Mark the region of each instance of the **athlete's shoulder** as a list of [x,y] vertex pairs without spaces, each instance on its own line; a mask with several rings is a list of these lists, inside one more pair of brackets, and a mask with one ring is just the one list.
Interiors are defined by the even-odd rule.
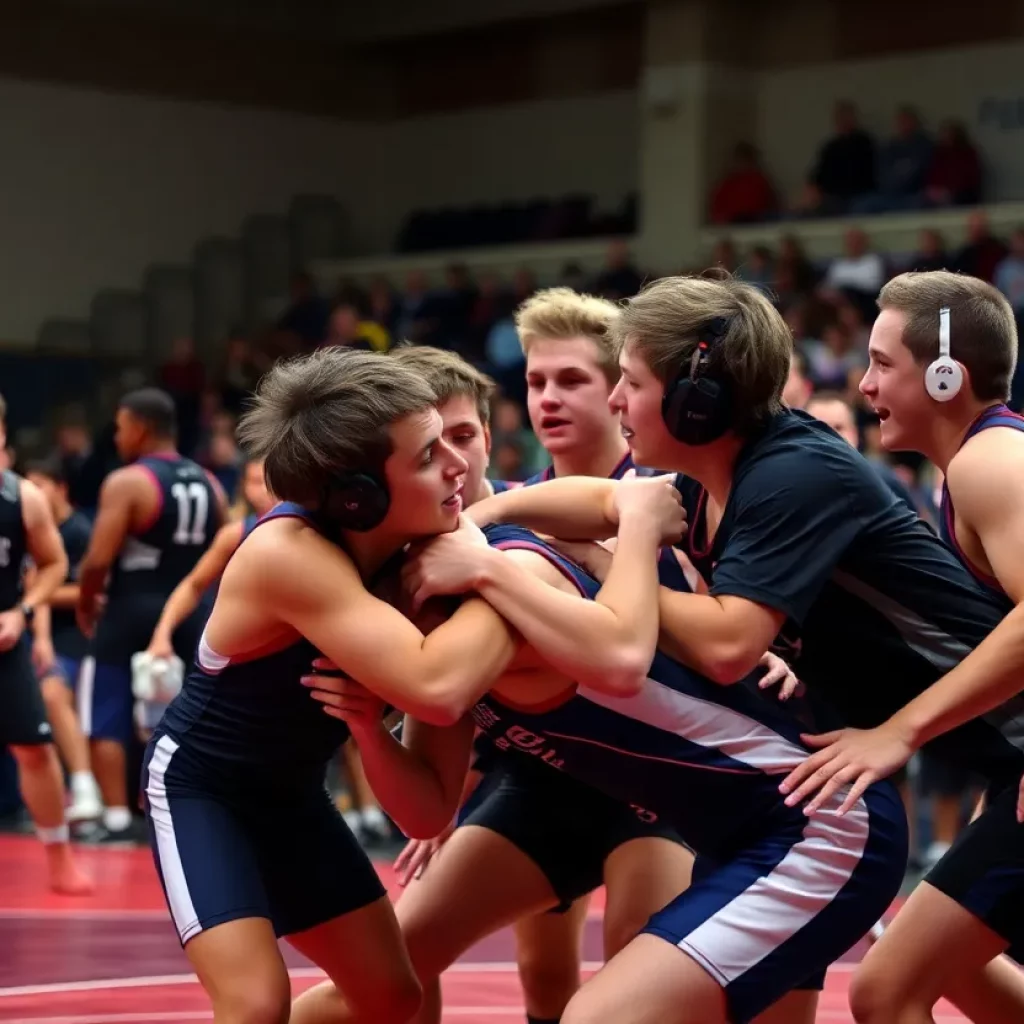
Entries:
[[1019,501],[1024,495],[1024,432],[1016,429],[986,429],[971,436],[954,456],[947,467],[945,483],[959,514],[970,516],[971,507],[983,512],[989,504]]

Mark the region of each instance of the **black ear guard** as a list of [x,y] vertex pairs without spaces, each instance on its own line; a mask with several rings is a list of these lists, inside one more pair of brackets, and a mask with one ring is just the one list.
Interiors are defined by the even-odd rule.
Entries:
[[342,473],[325,488],[322,505],[324,515],[343,529],[359,532],[366,532],[379,526],[387,515],[390,505],[390,495],[384,482],[367,473]]
[[697,333],[697,346],[688,366],[666,384],[662,407],[663,420],[674,438],[684,444],[691,446],[706,445],[718,439],[726,433],[732,424],[732,397],[729,382],[709,368],[715,344],[728,332],[731,320],[719,317],[705,324]]

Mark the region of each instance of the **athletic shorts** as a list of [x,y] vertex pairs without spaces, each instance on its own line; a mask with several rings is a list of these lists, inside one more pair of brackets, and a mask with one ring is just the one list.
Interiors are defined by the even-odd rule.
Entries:
[[246,788],[237,799],[226,799],[223,784],[216,793],[201,783],[189,760],[189,752],[168,735],[158,732],[148,743],[143,760],[142,783],[153,854],[165,897],[182,946],[206,929],[234,920],[256,917],[270,919],[276,935],[283,936],[306,930],[373,903],[386,892],[370,862],[320,782],[269,796],[264,788]]
[[76,689],[78,679],[82,664],[82,660],[65,656],[57,653],[53,664],[46,670],[39,675],[41,679],[56,677],[61,679],[67,687],[73,691]]
[[27,746],[39,745],[51,742],[52,733],[42,695],[40,683],[31,660],[31,642],[27,633],[24,633],[12,649],[0,653],[0,745]]
[[1024,963],[1024,825],[1016,821],[1017,785],[1007,785],[991,798],[982,814],[962,831],[950,849],[923,879],[962,906],[1009,943],[1009,955],[1019,963]]
[[702,873],[682,895],[652,917],[644,931],[660,937],[684,951],[724,988],[732,1024],[746,1024],[793,989],[810,987],[807,981],[838,960],[879,921],[899,892],[906,867],[908,838],[905,812],[895,788],[887,782],[871,786],[862,799],[842,819],[834,813],[846,791],[841,791],[830,803],[831,809],[753,842],[709,873]]
[[458,824],[482,826],[502,836],[529,857],[543,871],[559,902],[552,912],[565,913],[576,900],[602,885],[604,862],[615,849],[632,839],[656,837],[682,843],[675,831],[660,822],[641,819],[647,815],[561,773],[527,763],[521,766],[512,759],[526,756],[514,754],[500,759],[468,800]]

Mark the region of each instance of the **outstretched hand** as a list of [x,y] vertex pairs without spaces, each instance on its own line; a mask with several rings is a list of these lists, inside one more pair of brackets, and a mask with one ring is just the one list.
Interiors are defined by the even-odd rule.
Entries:
[[810,798],[805,810],[806,815],[814,814],[843,787],[850,787],[838,810],[841,816],[853,807],[870,785],[891,775],[905,764],[915,751],[907,737],[896,727],[887,722],[869,731],[849,728],[820,735],[802,735],[803,742],[812,747],[820,748],[789,774],[780,786],[780,792],[786,794],[786,806],[794,806]]

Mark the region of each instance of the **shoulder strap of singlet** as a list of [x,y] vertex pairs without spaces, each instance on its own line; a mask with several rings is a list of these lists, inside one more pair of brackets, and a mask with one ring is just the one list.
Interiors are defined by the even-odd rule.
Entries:
[[964,438],[964,442],[984,430],[994,427],[1004,427],[1024,431],[1024,417],[1012,411],[1004,403],[990,408],[983,411],[970,426]]
[[533,532],[521,526],[509,524],[495,524],[484,529],[485,536],[491,546],[501,550],[526,550],[535,552],[543,557],[553,565],[571,582],[576,586],[582,596],[592,598],[600,588],[600,584],[583,569],[567,558]]
[[317,529],[317,521],[314,513],[300,505],[292,502],[280,502],[253,523],[249,530],[243,532],[243,537],[257,527],[274,519],[291,518],[297,518],[305,521]]
[[6,500],[10,502],[17,502],[20,498],[20,476],[10,469],[0,470],[0,495]]
[[499,494],[523,486],[522,481],[489,480],[494,494]]

